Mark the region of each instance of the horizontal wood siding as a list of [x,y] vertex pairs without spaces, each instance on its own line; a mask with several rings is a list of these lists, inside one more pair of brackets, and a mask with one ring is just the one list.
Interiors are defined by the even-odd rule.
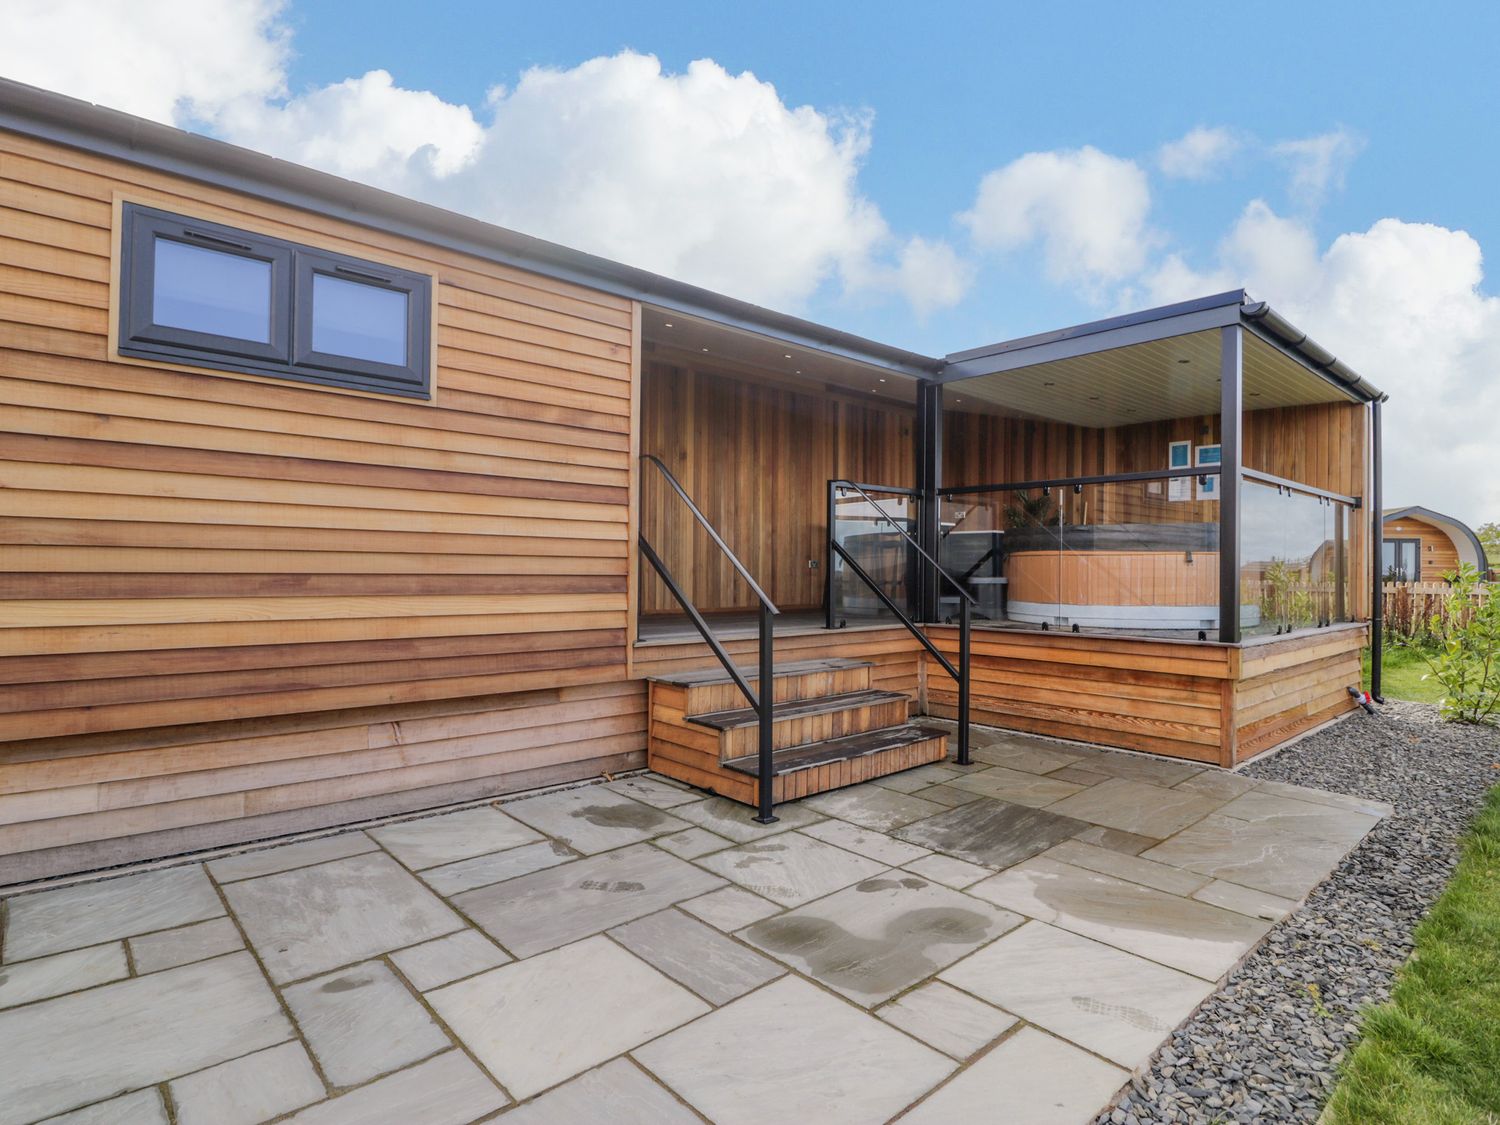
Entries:
[[447,804],[644,766],[647,691],[641,682],[619,682],[542,689],[454,700],[342,710],[57,739],[28,740],[0,745],[0,885]]
[[1360,625],[1249,646],[1242,650],[1240,675],[1234,692],[1239,761],[1249,759],[1357,706],[1347,689],[1362,682],[1360,651],[1367,641],[1367,627]]
[[[644,686],[625,684],[636,313],[629,301],[406,239],[18,135],[0,133],[0,706],[0,853],[57,857],[59,847],[97,858],[150,853],[146,842],[226,840],[327,816],[297,810],[415,806],[401,794],[513,788],[517,778],[567,777],[638,759],[644,745]],[[119,360],[110,347],[115,211],[123,199],[434,275],[435,393],[427,403],[229,374]],[[473,708],[480,699],[515,730],[415,740],[402,725],[427,706]],[[284,721],[297,725],[296,750],[260,755],[263,742],[289,746],[288,735],[254,733]],[[120,732],[141,732],[101,755],[74,753]],[[339,725],[351,708],[365,716],[352,728]]]
[[1457,547],[1451,537],[1441,529],[1425,521],[1412,517],[1405,517],[1395,520],[1387,520],[1384,524],[1384,536],[1388,539],[1418,539],[1420,558],[1420,581],[1424,583],[1437,583],[1442,581],[1444,575],[1457,570],[1460,564]]
[[[974,722],[1067,739],[1106,744],[1221,765],[1225,690],[1232,674],[1231,649],[1211,644],[1131,640],[1094,636],[1062,636],[976,629],[972,635],[971,718]],[[957,692],[955,682],[930,658],[925,669],[927,714],[956,718]],[[956,664],[959,638],[956,627],[931,628],[930,634],[940,650]]]

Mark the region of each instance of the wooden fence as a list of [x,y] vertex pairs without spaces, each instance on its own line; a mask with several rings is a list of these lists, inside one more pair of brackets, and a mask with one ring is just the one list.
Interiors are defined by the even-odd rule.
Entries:
[[[1452,589],[1446,582],[1411,582],[1407,583],[1387,583],[1383,586],[1382,605],[1385,637],[1394,640],[1429,640],[1434,638],[1433,618],[1446,624],[1450,616],[1449,599]],[[1481,590],[1473,595],[1472,603],[1477,605],[1483,594]]]

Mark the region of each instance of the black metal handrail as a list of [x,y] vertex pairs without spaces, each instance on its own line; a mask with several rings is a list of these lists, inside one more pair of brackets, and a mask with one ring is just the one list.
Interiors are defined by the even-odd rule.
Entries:
[[774,823],[773,806],[774,637],[772,618],[781,613],[707,519],[667,466],[655,455],[642,453],[641,458],[655,465],[701,526],[754,593],[759,603],[758,691],[753,688],[643,533],[638,534],[639,549],[757,714],[758,736],[757,822]]
[[[901,623],[956,682],[958,690],[958,738],[957,761],[961,766],[970,764],[970,723],[971,609],[977,602],[960,583],[906,532],[862,486],[846,480],[829,481],[829,511],[828,544],[831,556],[835,553]],[[837,540],[834,513],[833,496],[836,489],[850,489],[860,494],[891,527],[953,587],[960,597],[960,638],[959,663],[956,667]],[[829,585],[830,615],[832,604],[831,569],[830,565]]]

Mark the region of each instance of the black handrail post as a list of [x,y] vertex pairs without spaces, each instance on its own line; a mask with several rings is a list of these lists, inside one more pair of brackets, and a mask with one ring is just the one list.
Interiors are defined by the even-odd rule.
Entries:
[[835,629],[834,580],[834,556],[830,545],[836,538],[836,504],[835,481],[829,480],[827,488],[827,519],[828,541],[825,545],[824,601],[825,605],[825,627],[829,630]]
[[757,688],[758,737],[758,813],[754,820],[762,824],[775,823],[778,819],[773,813],[774,757],[774,696],[773,621],[769,609],[762,603],[759,615],[759,676]]
[[970,676],[971,654],[971,603],[966,599],[960,597],[960,639],[958,693],[958,734],[957,764],[966,766],[971,764],[970,751]]

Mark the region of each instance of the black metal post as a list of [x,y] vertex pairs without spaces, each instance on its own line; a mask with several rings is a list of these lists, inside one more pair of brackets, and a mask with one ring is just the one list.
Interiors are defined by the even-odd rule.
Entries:
[[835,540],[836,532],[836,494],[833,480],[829,481],[827,489],[827,517],[824,568],[825,627],[830,630],[836,627],[834,596],[834,554],[831,545]]
[[1241,640],[1239,572],[1240,568],[1243,405],[1243,329],[1238,323],[1221,327],[1220,473],[1219,478],[1220,512],[1219,640],[1226,644],[1236,644]]
[[1335,571],[1335,601],[1330,614],[1330,621],[1344,621],[1348,619],[1347,571],[1347,542],[1346,538],[1348,525],[1345,505],[1333,503],[1334,517]]
[[[941,486],[943,387],[936,382],[924,382],[917,388],[916,455],[919,519],[916,540],[933,560],[939,559],[940,541],[940,506],[938,490]],[[912,568],[917,576],[915,606],[917,620],[932,623],[941,620],[941,587],[936,568],[918,555],[913,558]]]
[[957,762],[960,766],[971,764],[970,751],[970,675],[971,653],[971,602],[966,598],[960,597],[960,645],[959,658],[957,735],[958,739]]
[[772,615],[768,607],[762,602],[759,618],[759,676],[757,688],[758,736],[758,812],[754,820],[765,825],[779,820],[773,813],[773,793],[774,781],[773,746],[774,698],[775,694]]
[[1370,572],[1372,584],[1370,617],[1371,671],[1370,693],[1375,700],[1382,703],[1383,639],[1383,508],[1382,419],[1381,400],[1377,399],[1371,403],[1371,501],[1369,509],[1371,554]]

